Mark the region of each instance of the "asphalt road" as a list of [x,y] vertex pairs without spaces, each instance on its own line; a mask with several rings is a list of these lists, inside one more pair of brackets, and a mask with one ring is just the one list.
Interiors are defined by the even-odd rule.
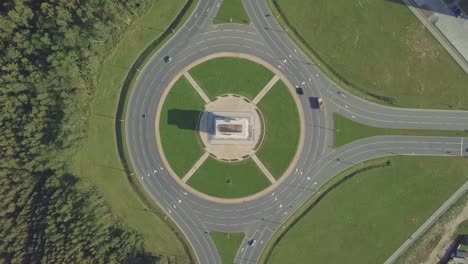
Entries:
[[[219,8],[221,0],[201,0],[187,22],[159,52],[152,57],[140,73],[129,102],[126,118],[126,129],[127,143],[133,166],[145,189],[183,231],[194,250],[200,263],[221,263],[220,257],[209,235],[209,231],[236,232],[246,232],[246,238],[236,256],[236,263],[256,263],[267,243],[288,217],[297,209],[322,185],[343,170],[370,159],[391,155],[417,155],[464,156],[468,147],[468,138],[420,137],[404,137],[390,136],[366,138],[336,149],[331,148],[334,135],[332,113],[336,111],[359,122],[375,126],[397,128],[449,129],[460,130],[468,129],[468,113],[461,111],[443,111],[390,108],[365,101],[346,92],[326,77],[292,41],[276,22],[265,0],[243,1],[252,22],[250,25],[227,24],[214,26],[211,22]],[[305,93],[300,100],[304,111],[306,123],[304,147],[294,172],[273,191],[255,200],[234,204],[221,204],[212,202],[191,194],[176,182],[166,170],[156,147],[156,136],[154,126],[156,111],[162,94],[173,77],[193,61],[211,54],[225,52],[240,52],[256,56],[273,65],[295,85],[302,87]],[[312,110],[308,101],[308,96],[323,97],[325,101],[325,111]],[[251,247],[245,242],[252,237],[258,242]],[[165,63],[163,58],[168,55],[173,58],[172,63]]]

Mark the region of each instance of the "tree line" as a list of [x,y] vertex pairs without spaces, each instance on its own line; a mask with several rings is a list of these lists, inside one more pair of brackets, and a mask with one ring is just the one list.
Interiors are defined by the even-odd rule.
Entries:
[[150,6],[149,0],[8,0],[0,2],[0,238],[0,263],[119,263],[150,262],[158,260],[144,251],[142,237],[113,217],[109,209],[96,191],[77,189],[77,178],[67,173],[65,166],[82,138],[86,137],[86,120],[90,102],[94,95],[97,71],[104,58],[115,45],[128,26]]

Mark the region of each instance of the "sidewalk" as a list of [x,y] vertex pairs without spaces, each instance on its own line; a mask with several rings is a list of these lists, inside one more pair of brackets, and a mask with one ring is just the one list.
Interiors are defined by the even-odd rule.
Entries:
[[462,68],[468,74],[468,14],[464,14],[461,18],[457,17],[453,10],[448,7],[442,0],[403,0],[410,9],[442,45]]

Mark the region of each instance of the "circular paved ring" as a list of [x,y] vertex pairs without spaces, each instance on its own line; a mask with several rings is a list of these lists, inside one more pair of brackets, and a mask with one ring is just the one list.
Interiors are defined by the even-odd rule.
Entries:
[[175,172],[170,165],[166,158],[162,146],[160,134],[155,134],[157,151],[159,152],[159,156],[164,166],[172,177],[174,181],[191,193],[203,199],[217,203],[232,204],[244,203],[248,201],[251,201],[274,191],[281,183],[285,181],[295,168],[303,149],[304,141],[305,129],[304,110],[302,109],[300,100],[295,94],[295,88],[283,73],[261,58],[249,54],[238,52],[217,52],[198,59],[184,67],[172,78],[167,87],[163,87],[163,92],[158,102],[154,122],[155,132],[159,131],[160,117],[164,101],[174,85],[180,78],[186,72],[194,67],[212,59],[226,57],[232,57],[245,59],[261,65],[271,71],[283,81],[294,99],[299,115],[300,131],[298,145],[294,156],[289,166],[280,178],[273,184],[259,192],[245,197],[228,199],[208,195],[193,188],[184,182]]

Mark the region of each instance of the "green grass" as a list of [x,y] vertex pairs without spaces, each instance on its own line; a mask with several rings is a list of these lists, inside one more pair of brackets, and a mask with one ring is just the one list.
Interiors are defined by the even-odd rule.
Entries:
[[218,161],[210,157],[202,165],[187,182],[187,184],[195,189],[211,196],[223,198],[238,198],[254,194],[270,186],[270,182],[251,159],[234,163],[229,163]]
[[161,111],[160,126],[160,134],[163,150],[166,158],[177,175],[182,178],[203,154],[203,150],[199,142],[197,128],[198,118],[205,103],[183,75],[174,85],[166,98]]
[[83,188],[93,187],[111,208],[114,215],[123,220],[125,224],[134,229],[143,236],[146,249],[156,255],[164,255],[166,260],[175,261],[179,263],[189,263],[188,253],[178,231],[169,220],[164,220],[164,214],[154,203],[150,206],[142,200],[141,196],[129,183],[128,176],[124,170],[117,149],[117,141],[115,129],[115,117],[122,85],[129,69],[139,55],[153,40],[157,39],[176,17],[187,2],[186,0],[154,0],[152,6],[145,15],[138,19],[124,35],[115,49],[102,65],[98,76],[95,99],[92,103],[88,123],[88,137],[83,140],[82,146],[70,164],[71,173],[80,177]]
[[456,63],[446,51],[404,4],[387,1],[351,1],[347,0],[325,1],[278,0],[269,0],[274,12],[282,14],[285,20],[279,20],[290,35],[297,35],[292,38],[308,51],[309,56],[319,63],[325,72],[346,89],[364,96],[369,100],[404,107],[448,109],[468,109],[468,101],[465,95],[468,76]]
[[[468,179],[468,160],[462,158],[436,157],[404,157],[399,156],[376,160],[384,164],[387,159],[392,165],[362,171],[336,186],[329,192],[310,210],[300,209],[305,213],[284,235],[273,250],[268,263],[307,263],[312,259],[318,263],[382,263],[440,206]],[[336,177],[342,178],[352,174],[357,169],[350,169]]]
[[368,137],[382,135],[394,135],[417,136],[438,136],[461,137],[468,137],[468,132],[462,131],[438,130],[409,129],[396,129],[380,128],[369,126],[355,122],[336,113],[334,113],[335,139],[335,147],[339,147],[353,141]]
[[210,234],[215,244],[219,254],[220,254],[221,258],[223,264],[233,264],[235,259],[236,254],[244,238],[244,233],[228,233],[212,232]]
[[287,87],[282,81],[278,81],[264,97],[260,101],[257,105],[263,114],[265,125],[265,136],[262,144],[256,155],[275,178],[279,178],[289,166],[294,156],[298,146],[300,131],[299,117],[297,108],[294,100]]
[[228,23],[232,23],[249,24],[250,20],[247,14],[243,5],[242,0],[224,0],[216,16],[213,21],[214,24]]
[[242,95],[248,98],[253,99],[273,77],[273,73],[261,65],[258,64],[245,59],[237,58],[218,58],[207,61],[197,66],[190,70],[190,73],[207,95],[211,99],[222,94],[231,93]]

